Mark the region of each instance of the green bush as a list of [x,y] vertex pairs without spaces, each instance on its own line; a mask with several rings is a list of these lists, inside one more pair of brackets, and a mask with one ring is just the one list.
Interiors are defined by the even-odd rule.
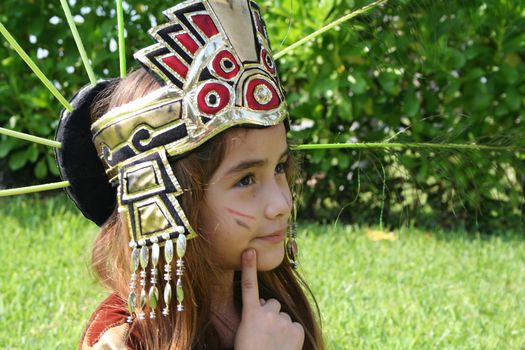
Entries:
[[[49,2],[32,1],[22,7],[18,1],[6,0],[0,4],[0,20],[46,75],[66,98],[70,98],[77,91],[89,82],[59,1]],[[53,138],[59,115],[62,107],[2,38],[0,49],[0,80],[7,83],[0,86],[0,125],[39,136]],[[114,77],[118,75],[118,54],[116,50],[116,27],[115,2],[106,0],[96,2],[98,6],[93,6],[93,2],[70,0],[71,9],[83,41],[98,78]],[[41,181],[58,176],[58,170],[56,166],[52,149],[3,136],[0,145],[0,158],[6,158],[9,170],[15,172],[25,167],[33,168],[34,176]],[[126,7],[127,19],[127,56],[131,59],[133,52],[150,42],[147,32],[153,21],[162,19],[161,11],[166,7],[159,3],[146,5],[135,1],[133,6]]]
[[[524,146],[521,110],[525,91],[525,32],[524,3],[515,1],[483,2],[484,1],[394,1],[343,24],[279,60],[279,67],[288,97],[294,128],[292,138],[298,143],[395,141],[400,142],[483,142],[489,144]],[[305,173],[302,215],[313,219],[376,222],[380,220],[390,225],[416,220],[419,224],[463,226],[472,230],[523,226],[525,169],[523,153],[505,153],[407,150],[394,152],[374,150],[348,151],[304,151],[303,165]],[[67,98],[88,82],[59,2],[31,2],[23,6],[13,0],[4,0],[0,5],[0,19]],[[52,139],[61,107],[3,40],[0,50],[0,105],[0,125]],[[298,1],[261,1],[275,52],[369,1],[347,0]],[[116,19],[113,1],[102,0],[95,6],[90,1],[70,0],[80,33],[99,78],[119,75],[117,53],[109,49],[116,47]],[[38,182],[57,178],[52,150],[2,136],[0,140],[0,156],[15,175],[31,168]],[[129,1],[125,8],[128,62],[135,50],[152,43],[146,32],[154,21],[163,22],[161,11],[173,3]],[[23,185],[31,180],[22,178]]]
[[[473,143],[525,146],[523,118],[520,114],[525,90],[525,66],[522,61],[525,53],[525,2],[397,1],[346,23],[279,61],[294,121],[310,126],[292,134],[297,143],[350,142],[379,142],[385,140],[404,142]],[[523,227],[525,166],[523,153],[506,153],[411,150],[397,152],[332,150],[305,152],[304,166],[306,178],[302,214],[308,217],[330,221],[337,217],[345,221],[383,221],[392,225],[409,222],[416,218],[419,224],[454,226],[488,230],[508,226]],[[363,6],[365,1],[345,1],[295,2],[292,28],[286,42],[293,42],[314,30],[322,23],[328,23],[347,13],[349,8]],[[289,13],[281,9],[290,1],[272,1],[273,24],[270,28],[274,37],[282,37],[288,26]]]

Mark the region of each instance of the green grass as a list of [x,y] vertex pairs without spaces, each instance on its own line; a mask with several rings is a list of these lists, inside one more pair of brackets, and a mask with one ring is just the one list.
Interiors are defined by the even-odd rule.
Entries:
[[[320,305],[328,349],[525,349],[525,240],[523,234],[511,234],[483,237],[462,233],[424,232],[413,229],[395,231],[395,241],[371,241],[366,234],[366,228],[304,225],[299,242],[301,253],[301,269],[315,293]],[[0,349],[72,349],[76,347],[84,325],[92,311],[105,295],[90,273],[88,267],[90,246],[98,228],[82,217],[74,207],[62,197],[41,199],[31,196],[0,200],[0,224],[2,236],[0,253]]]
[[305,274],[318,298],[324,321],[324,333],[331,349],[525,349],[525,243],[522,236],[514,235],[480,238],[458,233],[427,233],[410,230],[396,232],[397,240],[373,242],[362,231],[351,228],[325,228],[321,226],[309,226],[302,246]]

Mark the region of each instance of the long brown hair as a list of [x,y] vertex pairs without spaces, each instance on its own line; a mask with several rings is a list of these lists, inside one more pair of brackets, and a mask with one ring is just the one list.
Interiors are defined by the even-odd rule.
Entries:
[[[183,281],[184,289],[184,312],[176,312],[172,304],[169,317],[158,317],[154,320],[134,321],[132,329],[140,335],[140,344],[136,344],[137,348],[154,349],[220,349],[220,337],[211,320],[211,300],[209,290],[219,276],[218,269],[214,261],[210,244],[204,235],[200,235],[189,241],[185,258],[186,270]],[[260,294],[262,299],[275,298],[281,303],[283,311],[289,314],[293,320],[302,324],[306,335],[303,349],[311,350],[324,348],[320,325],[319,311],[314,297],[304,281],[285,259],[277,268],[271,271],[258,273]],[[226,138],[229,131],[225,131],[196,149],[186,157],[170,162],[182,187],[186,191],[182,194],[181,205],[191,225],[197,232],[201,232],[199,224],[204,213],[203,208],[206,187],[212,175],[221,163],[226,152],[227,145]],[[125,300],[129,292],[130,266],[129,234],[124,219],[115,211],[102,227],[95,240],[92,251],[92,266],[99,280],[109,289]],[[100,94],[91,112],[93,122],[109,110],[143,96],[160,87],[145,70],[141,69],[132,73],[126,78],[115,82]],[[234,297],[238,311],[242,310],[240,274],[236,273],[234,279]],[[298,173],[295,161],[290,155],[286,173],[290,184],[294,184]],[[315,314],[312,309],[305,290],[315,308]],[[159,287],[163,289],[164,283],[160,277]],[[158,266],[163,266],[164,262],[162,256]]]

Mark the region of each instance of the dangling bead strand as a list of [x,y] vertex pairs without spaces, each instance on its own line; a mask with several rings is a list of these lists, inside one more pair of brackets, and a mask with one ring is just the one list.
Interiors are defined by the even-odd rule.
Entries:
[[135,242],[131,242],[130,245],[133,249],[131,254],[130,263],[131,267],[130,288],[130,292],[128,298],[128,307],[129,315],[127,321],[128,323],[132,323],[134,314],[136,310],[137,304],[136,286],[137,272],[136,274],[139,264],[139,249],[137,249]]
[[141,267],[140,278],[141,291],[140,296],[140,310],[138,316],[139,320],[145,320],[145,314],[144,309],[146,305],[146,285],[147,269],[149,258],[149,253],[148,248],[142,240],[140,243],[141,246],[140,251],[140,259],[139,257]]
[[177,263],[177,268],[176,273],[178,277],[176,285],[176,293],[178,304],[176,310],[180,312],[184,310],[183,304],[184,297],[184,293],[182,281],[182,277],[184,272],[184,262],[183,258],[185,254],[186,250],[186,237],[183,232],[178,234],[176,246],[176,251],[178,259],[176,265]]
[[159,293],[156,285],[157,283],[158,270],[157,267],[160,255],[160,248],[156,237],[152,239],[153,242],[151,254],[151,262],[152,266],[151,271],[151,286],[149,292],[150,319],[155,319],[156,317],[155,309],[156,309],[158,303]]
[[171,286],[170,282],[172,278],[171,273],[172,269],[171,265],[174,255],[174,249],[173,242],[168,235],[163,239],[166,239],[164,249],[164,254],[165,262],[164,269],[165,273],[164,276],[164,280],[166,281],[163,294],[165,307],[161,313],[165,316],[169,316],[169,306],[171,302],[172,297],[172,293]]

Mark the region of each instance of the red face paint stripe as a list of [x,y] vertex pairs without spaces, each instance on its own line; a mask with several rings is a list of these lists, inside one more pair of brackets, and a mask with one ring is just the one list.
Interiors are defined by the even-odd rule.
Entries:
[[226,208],[227,211],[232,214],[240,216],[244,218],[250,219],[252,220],[256,220],[256,218],[254,216],[250,216],[250,215],[235,211],[235,210],[228,208]]

